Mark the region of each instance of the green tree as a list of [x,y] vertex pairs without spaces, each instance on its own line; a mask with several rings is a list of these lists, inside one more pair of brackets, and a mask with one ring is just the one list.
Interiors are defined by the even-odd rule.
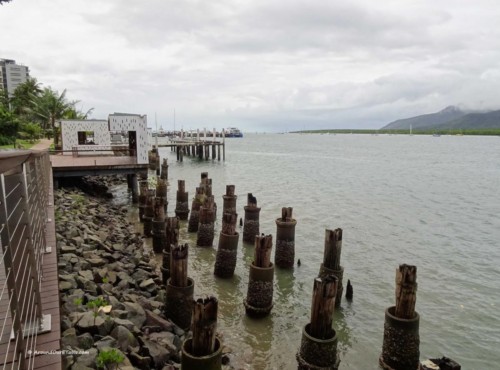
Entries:
[[41,95],[42,91],[40,84],[35,78],[29,77],[27,81],[21,84],[16,88],[10,101],[11,107],[15,114],[26,117],[32,113],[36,99]]
[[0,139],[1,145],[11,144],[11,143],[15,145],[15,142],[18,135],[19,125],[19,121],[15,115],[6,107],[0,104]]
[[21,124],[21,135],[32,142],[32,144],[35,140],[39,139],[42,133],[42,130],[38,123],[28,122],[27,123]]

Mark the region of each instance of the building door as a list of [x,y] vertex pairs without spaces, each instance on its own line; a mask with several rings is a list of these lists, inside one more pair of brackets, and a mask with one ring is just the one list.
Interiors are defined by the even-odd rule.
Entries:
[[128,131],[129,143],[129,155],[132,156],[136,156],[137,154],[137,137],[136,131]]

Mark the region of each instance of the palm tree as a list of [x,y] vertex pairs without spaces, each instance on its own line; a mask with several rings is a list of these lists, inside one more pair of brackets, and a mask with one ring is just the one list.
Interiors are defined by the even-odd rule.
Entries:
[[54,137],[54,145],[59,146],[59,129],[56,125],[56,120],[63,118],[68,111],[74,107],[75,102],[69,102],[66,98],[66,89],[60,94],[49,87],[44,89],[41,95],[33,101],[34,107],[33,112],[35,116],[40,123],[42,128],[52,130]]
[[16,88],[10,101],[11,107],[14,113],[21,116],[25,115],[29,115],[33,109],[33,103],[36,98],[39,97],[42,92],[41,85],[36,78],[29,77],[25,82],[21,84]]

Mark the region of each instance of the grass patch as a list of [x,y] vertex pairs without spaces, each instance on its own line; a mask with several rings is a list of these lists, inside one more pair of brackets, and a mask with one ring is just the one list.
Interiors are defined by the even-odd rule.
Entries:
[[18,139],[20,140],[16,140],[16,144],[2,145],[0,145],[0,149],[30,149],[31,147],[39,142],[38,140],[33,142],[29,141],[31,140],[26,140]]

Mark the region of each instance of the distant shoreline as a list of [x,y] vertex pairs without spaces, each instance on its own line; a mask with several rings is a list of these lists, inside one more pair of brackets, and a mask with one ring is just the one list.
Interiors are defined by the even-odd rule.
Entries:
[[[410,133],[409,129],[403,130],[393,130],[371,129],[327,129],[325,130],[305,130],[289,132],[289,133],[324,134],[371,134],[376,135],[380,134],[391,135],[409,135]],[[451,135],[460,136],[465,135],[492,136],[500,136],[500,129],[471,129],[467,130],[461,129],[454,130],[446,129],[441,130],[413,130],[411,135]]]

